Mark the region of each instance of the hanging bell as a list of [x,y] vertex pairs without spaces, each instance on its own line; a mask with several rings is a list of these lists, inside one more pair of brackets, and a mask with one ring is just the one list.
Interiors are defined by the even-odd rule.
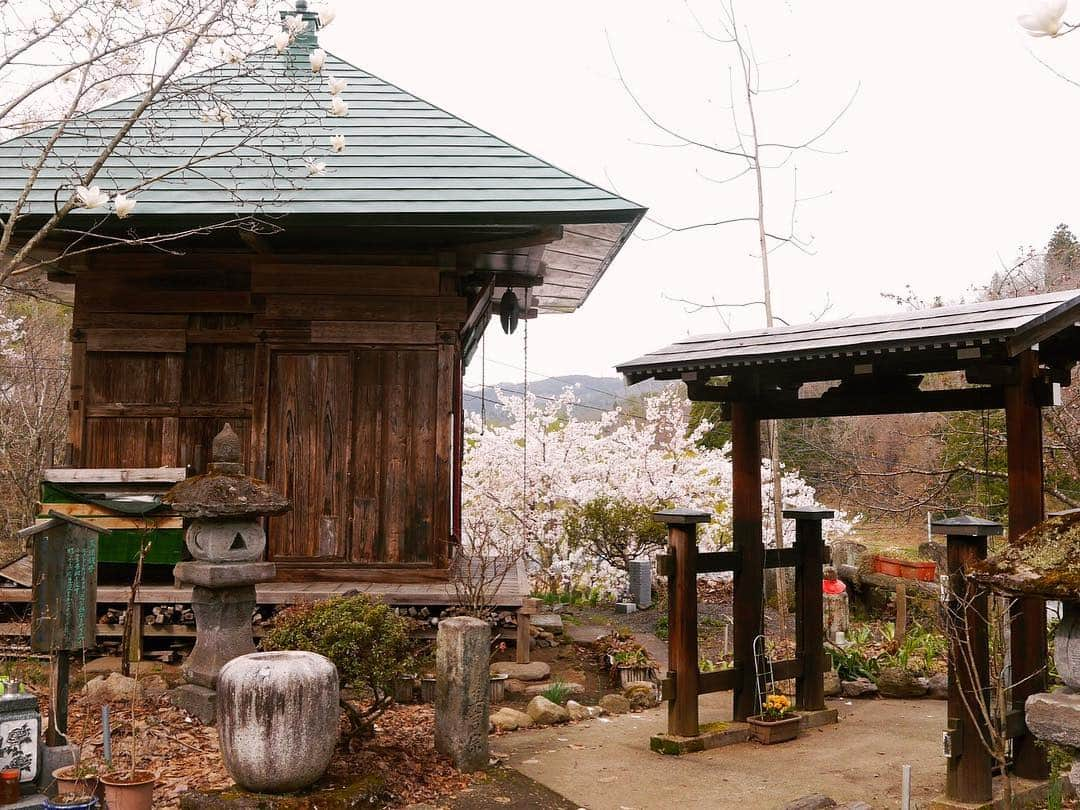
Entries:
[[499,312],[500,322],[505,334],[510,334],[516,330],[520,317],[520,304],[517,295],[511,290],[507,290],[502,296],[499,307]]

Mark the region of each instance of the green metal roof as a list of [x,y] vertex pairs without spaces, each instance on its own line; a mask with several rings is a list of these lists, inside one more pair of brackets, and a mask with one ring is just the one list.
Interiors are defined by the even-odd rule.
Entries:
[[[96,233],[169,232],[256,217],[292,234],[338,228],[467,226],[509,233],[524,227],[564,225],[560,239],[522,252],[498,251],[477,257],[477,268],[517,270],[522,262],[545,279],[531,291],[530,304],[542,312],[569,312],[582,305],[646,209],[578,178],[329,53],[320,75],[312,73],[307,54],[317,44],[313,33],[300,37],[280,55],[273,47],[250,55],[238,64],[224,64],[176,80],[152,103],[91,182],[110,195],[123,192],[137,200],[135,211],[121,222],[105,208],[73,210],[62,222],[69,240],[90,229]],[[50,154],[20,215],[22,228],[32,230],[72,194],[79,180],[140,100],[132,96],[72,120]],[[53,130],[47,127],[0,143],[0,215],[8,214]],[[348,104],[347,116],[332,115],[327,80],[332,76],[349,82],[340,95]],[[235,118],[227,123],[204,120],[204,112],[222,104]],[[331,136],[341,134],[347,139],[343,153],[331,152]],[[310,177],[308,161],[325,161],[326,174]]]
[[[429,222],[453,222],[458,214],[490,224],[532,221],[576,223],[633,221],[643,208],[571,175],[331,54],[319,76],[311,72],[305,47],[292,46],[280,56],[273,48],[250,55],[239,65],[223,65],[180,79],[148,110],[92,182],[108,193],[133,192],[139,201],[132,218],[152,216],[325,215],[418,216]],[[30,194],[28,214],[48,214],[73,191],[76,180],[139,101],[135,96],[95,110],[69,124]],[[0,212],[7,213],[52,130],[45,129],[0,143]],[[327,76],[346,79],[349,87],[340,94],[350,107],[345,117],[331,115]],[[199,118],[206,108],[222,102],[235,114],[235,124],[207,123]],[[305,160],[322,160],[328,165],[324,176],[309,176]],[[331,153],[330,137],[342,133],[347,143],[344,153]],[[102,210],[75,210],[71,216],[101,216]],[[168,176],[147,185],[147,180],[171,172]]]

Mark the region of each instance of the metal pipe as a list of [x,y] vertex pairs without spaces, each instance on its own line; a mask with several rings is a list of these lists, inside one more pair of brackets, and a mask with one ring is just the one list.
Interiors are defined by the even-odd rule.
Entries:
[[911,765],[905,764],[902,769],[902,810],[910,810],[911,790]]

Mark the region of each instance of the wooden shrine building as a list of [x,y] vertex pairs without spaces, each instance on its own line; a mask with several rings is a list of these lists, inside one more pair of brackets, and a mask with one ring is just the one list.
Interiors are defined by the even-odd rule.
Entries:
[[[1080,357],[1080,290],[1067,291],[842,321],[691,337],[617,367],[632,384],[646,379],[684,380],[691,400],[723,403],[723,415],[731,421],[733,482],[734,605],[734,719],[741,720],[755,713],[753,639],[762,632],[761,601],[764,569],[769,565],[762,535],[760,420],[969,410],[1004,409],[1007,429],[1008,483],[1008,539],[1013,543],[1044,518],[1041,408],[1059,404],[1060,387],[1070,384],[1073,366]],[[1011,629],[1013,759],[1016,775],[1036,779],[1046,775],[1045,755],[1022,724],[1025,697],[1045,690],[1047,653],[1045,604],[1039,599],[1025,599],[1018,604]],[[791,675],[798,677],[798,661]]]
[[[273,48],[177,81],[142,116],[91,182],[111,194],[123,192],[138,200],[134,212],[123,220],[104,209],[75,208],[34,255],[50,258],[50,279],[74,285],[71,392],[70,461],[75,468],[186,468],[189,475],[205,471],[211,439],[228,421],[242,438],[248,470],[288,496],[294,509],[270,521],[268,554],[283,580],[309,582],[445,582],[460,531],[464,367],[505,293],[512,290],[522,318],[577,309],[591,292],[645,211],[639,206],[581,180],[331,54],[315,74],[307,56],[317,45],[318,16],[297,3],[308,28],[280,55]],[[94,156],[140,99],[131,97],[73,120],[52,150],[19,223],[28,234],[76,189]],[[49,130],[0,143],[0,213],[4,209],[49,135]],[[327,77],[348,82],[332,97]],[[330,111],[335,98],[347,105],[345,114]],[[345,137],[341,152],[331,148],[337,134]]]

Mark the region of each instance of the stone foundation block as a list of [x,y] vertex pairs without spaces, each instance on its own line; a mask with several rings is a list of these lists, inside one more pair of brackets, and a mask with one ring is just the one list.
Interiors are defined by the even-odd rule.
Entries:
[[700,726],[698,735],[687,737],[668,734],[657,734],[650,739],[650,750],[665,755],[681,755],[748,741],[750,732],[748,724],[741,722],[719,722]]
[[213,725],[216,721],[217,691],[195,684],[184,684],[168,692],[171,703],[199,720],[206,725]]

